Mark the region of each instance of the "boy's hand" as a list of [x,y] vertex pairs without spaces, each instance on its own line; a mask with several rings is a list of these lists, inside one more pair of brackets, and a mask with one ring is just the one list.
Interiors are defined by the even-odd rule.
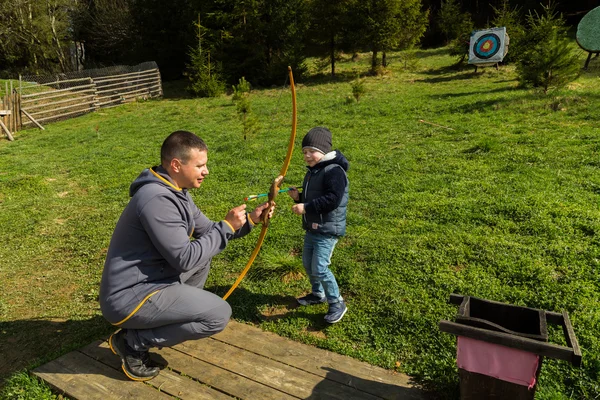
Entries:
[[305,214],[305,208],[303,203],[299,203],[292,206],[292,211],[296,214],[300,215]]
[[230,210],[225,218],[225,219],[232,227],[236,232],[240,228],[245,224],[247,220],[246,215],[246,203],[236,207]]
[[295,187],[290,187],[288,194],[293,200],[298,201],[299,201],[299,192],[297,188]]
[[269,213],[268,218],[272,218],[274,212],[275,206],[275,202],[273,202],[273,207],[272,207],[268,210],[267,211],[269,203],[267,202],[266,202],[256,207],[249,215],[252,221],[255,225],[259,224],[262,220],[262,215],[265,211]]

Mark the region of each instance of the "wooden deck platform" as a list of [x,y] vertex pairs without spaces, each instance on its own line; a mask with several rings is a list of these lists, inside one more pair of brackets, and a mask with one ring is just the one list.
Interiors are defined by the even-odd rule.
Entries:
[[407,376],[369,365],[351,358],[292,341],[247,325],[232,321],[224,331],[210,338],[188,342],[169,348],[151,351],[151,358],[166,366],[156,378],[143,383],[128,380],[120,368],[120,359],[111,352],[106,341],[97,341],[79,350],[67,354],[35,369],[33,373],[45,381],[60,393],[74,399],[230,399],[255,399],[259,400],[278,399],[391,399],[414,400],[427,398],[425,393],[411,385]]

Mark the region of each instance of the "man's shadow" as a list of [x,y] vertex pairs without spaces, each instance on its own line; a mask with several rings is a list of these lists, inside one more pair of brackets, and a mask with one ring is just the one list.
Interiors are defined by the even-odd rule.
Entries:
[[[315,386],[311,395],[305,399],[310,400],[314,400],[337,399],[341,400],[354,399],[379,399],[414,400],[434,399],[433,394],[429,394],[420,389],[414,388],[404,387],[396,385],[357,377],[337,370],[332,368],[322,367],[322,369],[327,371],[327,375],[320,383]],[[346,386],[349,390],[344,390]]]
[[32,368],[54,359],[63,354],[84,346],[97,339],[107,336],[115,330],[102,316],[97,315],[85,320],[35,319],[0,322],[0,387],[9,376],[18,371]]
[[[315,306],[320,308],[321,313],[317,312],[310,313],[300,306],[294,296],[275,295],[255,293],[249,291],[243,288],[237,287],[227,299],[233,310],[232,318],[246,322],[255,323],[259,323],[265,321],[288,320],[302,318],[308,320],[310,324],[309,330],[314,331],[322,330],[330,326],[323,319],[324,315],[327,311],[327,304]],[[222,297],[229,289],[229,287],[221,286],[206,287],[206,289]]]

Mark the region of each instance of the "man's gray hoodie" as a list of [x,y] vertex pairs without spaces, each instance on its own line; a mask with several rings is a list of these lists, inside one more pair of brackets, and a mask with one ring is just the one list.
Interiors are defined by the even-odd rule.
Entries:
[[225,248],[230,239],[246,235],[253,228],[250,220],[235,233],[226,221],[214,222],[208,219],[196,206],[187,190],[176,186],[161,166],[144,170],[130,186],[131,200],[123,212],[117,224],[110,243],[102,277],[99,296],[101,309],[106,319],[116,325],[134,314],[136,310],[156,292],[169,285],[179,284],[198,271],[210,267],[211,259]]

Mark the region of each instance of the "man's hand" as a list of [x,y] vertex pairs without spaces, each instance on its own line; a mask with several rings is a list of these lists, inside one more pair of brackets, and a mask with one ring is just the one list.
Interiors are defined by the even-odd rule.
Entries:
[[297,188],[295,187],[290,187],[288,194],[293,200],[298,201],[299,201],[299,192]]
[[246,214],[246,203],[236,207],[230,210],[225,218],[225,219],[233,228],[235,232],[242,227],[247,221]]
[[292,211],[296,214],[300,215],[305,214],[305,207],[303,203],[299,203],[292,206]]
[[272,207],[267,211],[269,203],[267,202],[266,202],[256,207],[249,215],[252,221],[255,225],[259,224],[262,220],[262,216],[263,212],[267,212],[269,213],[268,218],[270,219],[273,215],[274,210],[275,206],[275,202],[273,202],[273,207]]

